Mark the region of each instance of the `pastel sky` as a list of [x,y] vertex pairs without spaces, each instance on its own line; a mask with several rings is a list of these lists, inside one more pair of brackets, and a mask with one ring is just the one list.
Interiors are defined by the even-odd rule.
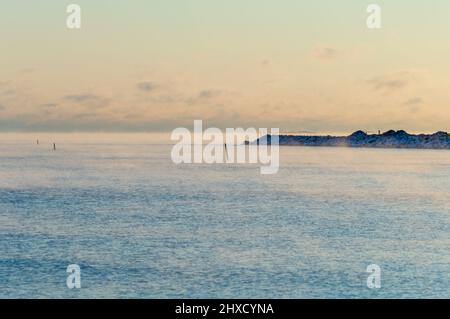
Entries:
[[[393,1],[337,0],[113,0],[103,1],[81,0],[1,0],[0,21],[0,131],[169,131],[181,126],[192,126],[193,119],[203,119],[209,127],[279,127],[282,131],[349,132],[359,129],[370,131],[393,129],[404,129],[411,132],[450,131],[450,0],[397,0]],[[66,6],[75,2],[82,7],[82,30],[71,30],[66,27]],[[382,29],[372,31],[366,27],[366,8],[371,3],[378,3],[382,9]]]

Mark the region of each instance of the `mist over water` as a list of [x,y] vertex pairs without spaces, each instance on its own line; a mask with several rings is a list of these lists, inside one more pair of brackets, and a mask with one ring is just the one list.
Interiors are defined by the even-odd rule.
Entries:
[[[274,175],[260,175],[258,165],[196,164],[176,165],[171,162],[169,140],[144,135],[122,134],[41,136],[39,146],[34,135],[0,135],[0,297],[129,298],[326,298],[360,297],[365,298],[407,297],[450,298],[450,151],[291,147],[280,147],[280,171]],[[377,263],[382,269],[382,289],[367,289],[366,266]],[[70,290],[66,287],[66,269],[69,264],[80,264],[82,288]],[[54,140],[58,151],[52,150]]]

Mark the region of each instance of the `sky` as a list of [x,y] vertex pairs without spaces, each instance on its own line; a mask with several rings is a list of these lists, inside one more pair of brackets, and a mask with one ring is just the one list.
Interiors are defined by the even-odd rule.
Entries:
[[[375,132],[379,130],[402,129],[412,132],[450,131],[450,2],[446,0],[397,0],[393,1],[337,0],[129,0],[94,1],[90,0],[0,0],[0,131],[118,131],[171,131],[178,127],[191,127],[195,119],[202,119],[207,127],[275,127],[284,132],[352,132],[359,129]],[[66,24],[66,8],[71,2],[81,6],[81,29],[67,29]],[[382,29],[367,29],[367,6],[372,3],[379,4],[382,10]]]

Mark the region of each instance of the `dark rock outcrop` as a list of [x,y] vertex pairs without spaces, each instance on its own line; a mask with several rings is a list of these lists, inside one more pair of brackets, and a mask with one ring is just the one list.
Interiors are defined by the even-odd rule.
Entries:
[[[279,145],[286,145],[313,146],[337,146],[360,147],[383,148],[400,148],[423,149],[450,149],[450,135],[446,132],[437,132],[433,134],[409,134],[403,130],[396,131],[390,130],[381,134],[368,134],[362,131],[358,131],[348,136],[306,136],[284,135],[279,135]],[[249,144],[266,143],[266,138],[261,138]],[[271,136],[267,135],[267,144],[271,144]]]

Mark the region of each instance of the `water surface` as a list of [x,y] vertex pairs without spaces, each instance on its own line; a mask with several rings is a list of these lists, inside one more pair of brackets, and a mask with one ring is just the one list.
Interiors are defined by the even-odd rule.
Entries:
[[[0,298],[7,298],[180,298],[325,298],[450,297],[450,151],[288,147],[280,147],[281,167],[277,175],[260,175],[258,165],[174,165],[170,159],[171,146],[144,135],[73,135],[42,135],[39,146],[32,135],[1,135],[0,140]],[[382,269],[382,289],[369,290],[366,285],[366,266],[377,263]],[[81,267],[82,289],[69,290],[66,286],[66,266],[76,263]],[[57,141],[57,152],[52,151],[52,142]]]

